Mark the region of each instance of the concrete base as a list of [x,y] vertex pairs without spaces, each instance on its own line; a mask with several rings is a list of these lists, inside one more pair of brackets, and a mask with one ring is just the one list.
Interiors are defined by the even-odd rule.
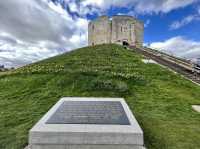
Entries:
[[125,145],[35,145],[33,146],[32,147],[32,148],[37,149],[145,149],[141,146]]
[[25,149],[30,149],[30,146],[29,145],[24,148]]
[[[47,146],[43,145],[34,145],[36,146],[32,146],[32,148],[43,149],[61,149],[59,148],[63,149],[61,148],[68,149],[95,149],[93,148],[98,149],[130,149],[128,148],[133,149],[147,149],[144,147],[138,146],[140,147],[134,146],[136,147],[131,146],[131,147],[127,145],[128,146],[117,145],[113,146],[103,145],[100,146],[96,145],[84,145],[80,146],[82,145],[66,146],[56,146],[58,145],[51,146],[45,145]],[[27,146],[23,149],[31,149],[30,146]]]
[[196,111],[200,113],[200,105],[192,105],[192,108]]
[[[144,144],[143,139],[143,133],[140,127],[132,113],[129,108],[124,99],[118,98],[73,98],[64,98],[59,101],[37,124],[30,130],[29,137],[29,143],[30,149],[143,149]],[[47,120],[51,117],[64,101],[119,101],[123,107],[124,110],[130,123],[129,125],[113,125],[83,124],[46,124]]]

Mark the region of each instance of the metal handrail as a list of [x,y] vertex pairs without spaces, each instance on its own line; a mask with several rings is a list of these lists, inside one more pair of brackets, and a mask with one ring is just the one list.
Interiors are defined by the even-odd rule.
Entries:
[[174,63],[179,65],[180,66],[185,68],[186,69],[196,73],[200,73],[200,66],[197,66],[199,65],[195,63],[186,59],[180,58],[173,55],[171,55],[167,53],[163,52],[163,50],[159,50],[150,48],[148,47],[144,47],[144,51],[145,49],[147,52],[147,49],[149,53],[150,52],[155,55],[158,56],[157,54],[162,54],[158,57],[161,57],[167,59],[169,61],[174,62]]

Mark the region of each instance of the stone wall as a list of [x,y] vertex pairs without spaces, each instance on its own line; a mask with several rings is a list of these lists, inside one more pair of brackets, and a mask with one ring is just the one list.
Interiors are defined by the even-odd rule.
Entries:
[[135,44],[135,40],[134,19],[133,21],[132,17],[120,16],[114,16],[112,20],[112,43],[117,43],[122,44],[123,42],[127,42],[131,45],[134,45]]
[[96,20],[92,22],[90,22],[89,26],[88,30],[89,29],[88,33],[89,45],[93,45],[106,43],[110,43],[111,41],[111,22],[110,22],[108,17],[107,16],[103,16],[101,17]]
[[143,37],[144,27],[143,23],[139,21],[132,17],[128,16],[115,16],[111,19],[110,19],[106,16],[102,16],[96,20],[89,23],[89,28],[88,37],[89,45],[94,45],[106,43],[115,43],[120,44],[127,43],[130,45],[138,46],[142,46],[143,42]]
[[144,36],[144,24],[142,22],[136,21],[135,24],[135,31],[136,41],[135,42],[136,46],[143,46]]

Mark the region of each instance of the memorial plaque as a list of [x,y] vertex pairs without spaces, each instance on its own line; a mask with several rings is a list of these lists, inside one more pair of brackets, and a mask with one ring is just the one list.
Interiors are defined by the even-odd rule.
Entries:
[[68,148],[73,149],[115,149],[144,149],[143,132],[138,123],[127,104],[123,98],[115,98],[75,97],[64,97],[57,102],[36,124],[29,132],[29,145],[31,149],[64,149]]
[[116,101],[64,101],[59,107],[47,121],[46,123],[49,124],[92,124],[119,125],[130,125],[129,119],[128,119],[121,102]]

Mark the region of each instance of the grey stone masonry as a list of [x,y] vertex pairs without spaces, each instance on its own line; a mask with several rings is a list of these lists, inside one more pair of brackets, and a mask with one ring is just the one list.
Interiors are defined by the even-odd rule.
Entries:
[[42,118],[29,132],[29,148],[32,149],[143,149],[144,144],[143,137],[143,132],[139,125],[137,121],[130,110],[124,99],[120,98],[93,98],[65,97],[58,101]]
[[144,24],[140,21],[130,16],[123,16],[119,15],[121,16],[114,16],[111,18],[110,19],[106,16],[102,16],[93,21],[90,22],[88,28],[88,44],[91,45],[95,45],[99,44],[108,43],[127,44],[129,45],[141,47],[143,44]]

